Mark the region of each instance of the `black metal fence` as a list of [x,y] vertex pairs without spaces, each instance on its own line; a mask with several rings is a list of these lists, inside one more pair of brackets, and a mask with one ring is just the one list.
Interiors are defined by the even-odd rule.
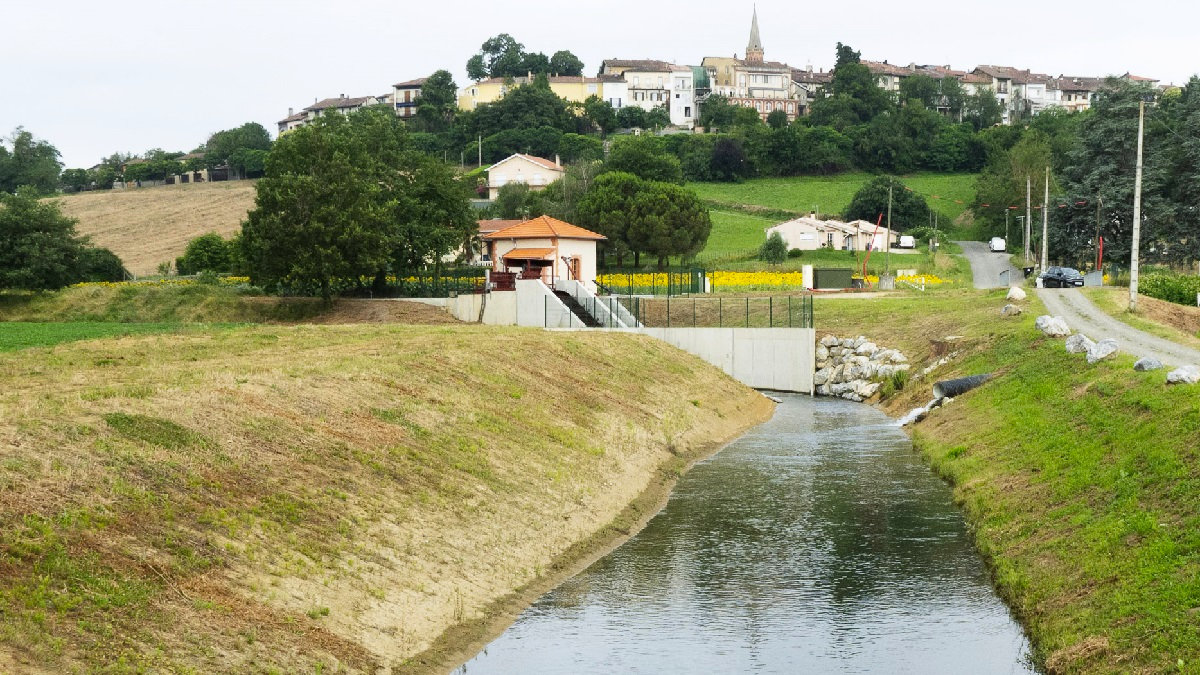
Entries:
[[643,326],[654,327],[724,327],[813,328],[813,296],[801,295],[734,298],[709,297],[673,299],[669,296],[662,298],[628,297],[619,299],[633,318]]
[[703,268],[695,267],[671,271],[650,272],[626,270],[622,271],[602,271],[596,284],[602,293],[616,295],[658,295],[675,296],[696,294],[710,292],[712,287],[712,274]]

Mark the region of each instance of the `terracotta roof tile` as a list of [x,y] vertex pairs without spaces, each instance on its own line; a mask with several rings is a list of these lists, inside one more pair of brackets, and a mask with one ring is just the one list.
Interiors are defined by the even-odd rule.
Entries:
[[406,88],[419,87],[423,85],[428,78],[418,78],[416,79],[403,82],[392,85],[396,88]]
[[551,248],[515,248],[501,255],[502,258],[508,259],[531,260],[544,260],[552,257],[555,249]]
[[604,236],[548,216],[541,216],[482,236],[486,240],[509,239],[530,239],[553,238],[603,240],[608,239]]
[[525,221],[518,219],[514,220],[496,219],[477,220],[480,233],[487,234],[519,224]]

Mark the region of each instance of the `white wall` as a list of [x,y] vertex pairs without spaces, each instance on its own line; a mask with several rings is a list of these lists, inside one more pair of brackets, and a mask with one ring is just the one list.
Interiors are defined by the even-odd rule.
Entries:
[[813,376],[815,372],[815,329],[809,328],[641,328],[639,332],[664,341],[697,356],[714,365],[744,384],[755,388],[806,393],[813,393]]

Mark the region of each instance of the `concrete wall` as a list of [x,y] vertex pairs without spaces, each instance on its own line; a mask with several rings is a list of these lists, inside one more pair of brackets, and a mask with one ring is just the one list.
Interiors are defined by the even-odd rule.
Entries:
[[786,328],[642,328],[637,331],[668,343],[695,355],[716,366],[742,383],[755,388],[806,393],[814,393],[813,378],[815,370],[815,329]]

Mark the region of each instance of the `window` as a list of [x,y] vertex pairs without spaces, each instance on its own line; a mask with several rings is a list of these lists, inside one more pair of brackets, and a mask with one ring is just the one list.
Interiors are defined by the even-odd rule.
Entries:
[[633,86],[638,88],[639,84],[639,77],[634,75],[633,80]]
[[689,118],[692,117],[691,107],[689,106],[685,106],[684,109],[684,116]]
[[593,94],[597,92],[597,85],[593,83],[589,83],[587,87],[587,90],[589,94]]

